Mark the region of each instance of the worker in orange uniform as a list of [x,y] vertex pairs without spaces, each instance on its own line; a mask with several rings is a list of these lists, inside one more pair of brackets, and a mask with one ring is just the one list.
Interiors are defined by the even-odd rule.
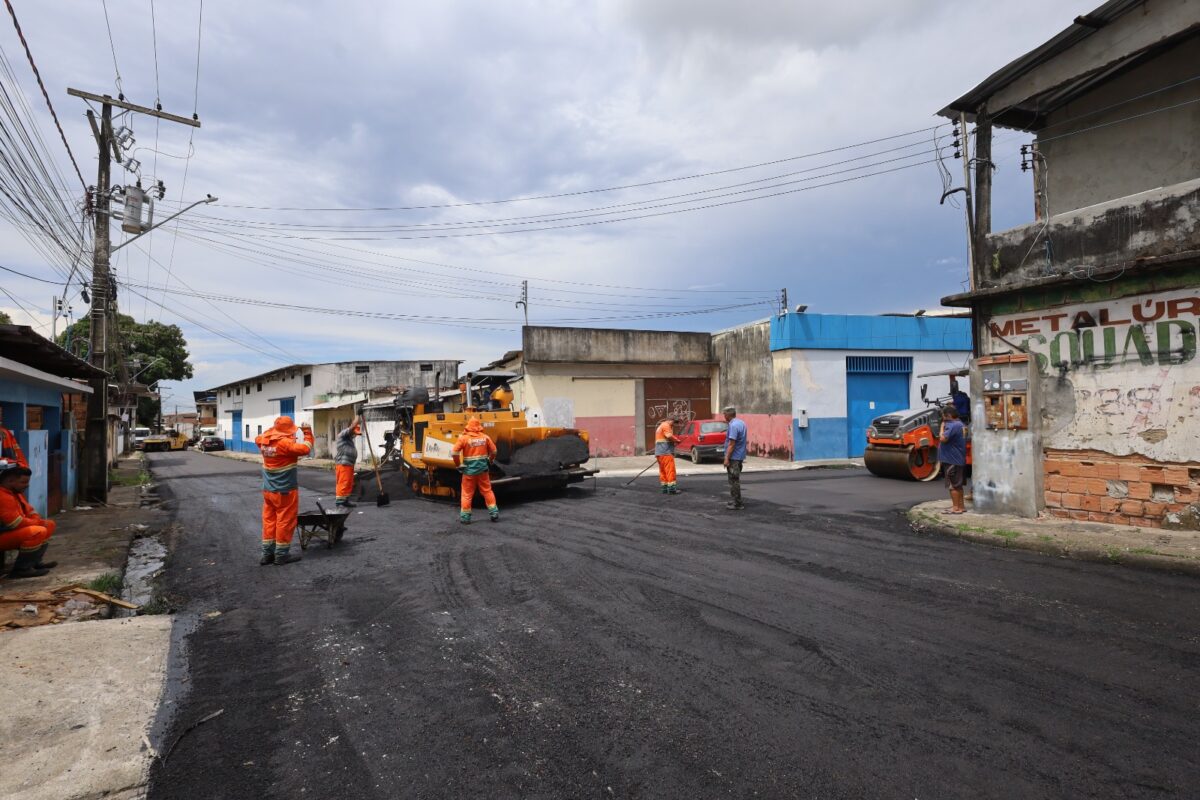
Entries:
[[256,437],[255,441],[263,458],[263,505],[262,518],[263,524],[261,565],[281,565],[299,561],[301,557],[289,553],[298,514],[299,498],[297,460],[311,453],[314,442],[311,427],[306,423],[301,426],[304,441],[298,441],[295,437],[297,426],[289,416],[278,416],[271,429]]
[[3,419],[0,415],[0,459],[11,463],[15,463],[27,469],[29,468],[28,462],[17,441],[15,434],[10,430],[2,425]]
[[674,431],[674,424],[678,419],[674,417],[667,417],[657,427],[655,433],[655,455],[658,463],[659,477],[662,494],[679,494],[676,483],[675,444],[678,439]]
[[357,505],[350,500],[353,493],[355,475],[355,466],[358,456],[355,438],[361,434],[362,415],[355,417],[351,424],[336,435],[335,470],[335,503],[338,508],[351,508]]
[[42,558],[48,547],[48,541],[56,530],[56,522],[44,519],[37,514],[23,494],[29,486],[31,472],[29,468],[14,461],[0,460],[0,551],[17,549],[19,553],[7,578],[14,579],[42,577],[58,562],[44,562]]
[[497,450],[495,443],[485,432],[478,418],[472,417],[452,449],[454,461],[462,475],[460,499],[460,523],[471,524],[473,498],[477,487],[484,500],[492,522],[498,522],[499,511],[491,485],[489,469],[496,456]]

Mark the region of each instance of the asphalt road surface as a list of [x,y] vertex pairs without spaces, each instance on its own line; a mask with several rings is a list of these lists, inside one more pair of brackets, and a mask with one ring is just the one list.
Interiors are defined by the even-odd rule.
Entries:
[[[259,493],[255,466],[186,451],[148,457],[179,524],[167,570],[168,592],[184,608],[176,624],[195,627],[181,640],[187,667],[164,707],[175,711],[151,779],[150,798],[726,798],[1195,797],[1200,780],[1197,678],[1200,671],[1200,583],[1193,578],[1057,559],[913,533],[897,510],[940,493],[940,488],[874,478],[858,470],[758,474],[744,479],[748,511],[726,512],[721,480],[684,480],[680,497],[658,495],[652,475],[626,490],[617,479],[534,502],[505,502],[500,524],[457,525],[455,508],[393,493],[390,507],[363,503],[335,550],[311,549],[298,565],[258,567]],[[331,474],[302,469],[303,509],[332,492]]]

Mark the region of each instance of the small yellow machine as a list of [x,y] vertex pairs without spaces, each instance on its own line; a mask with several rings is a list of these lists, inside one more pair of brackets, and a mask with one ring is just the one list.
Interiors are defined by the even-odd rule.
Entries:
[[497,446],[497,458],[492,468],[492,485],[498,490],[525,490],[562,487],[595,474],[597,470],[581,466],[589,460],[588,435],[582,430],[554,427],[529,426],[523,411],[512,409],[513,394],[507,383],[518,375],[513,373],[486,371],[468,374],[457,394],[431,399],[429,389],[407,389],[396,402],[396,427],[386,446],[385,460],[398,460],[407,485],[419,496],[457,498],[461,481],[453,459],[452,448],[471,417],[477,417]]
[[173,451],[186,449],[188,439],[186,435],[172,430],[167,431],[147,437],[143,440],[142,449],[147,452],[156,451]]

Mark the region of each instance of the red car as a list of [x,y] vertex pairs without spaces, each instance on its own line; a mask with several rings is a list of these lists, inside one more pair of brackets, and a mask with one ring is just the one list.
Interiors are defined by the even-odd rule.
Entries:
[[711,419],[707,420],[695,420],[685,423],[676,446],[676,457],[688,455],[694,463],[700,464],[705,458],[723,458],[728,424],[724,419]]

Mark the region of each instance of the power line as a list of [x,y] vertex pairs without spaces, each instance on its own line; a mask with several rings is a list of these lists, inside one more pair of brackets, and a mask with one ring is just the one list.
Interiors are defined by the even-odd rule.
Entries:
[[[461,238],[540,232],[594,226],[680,214],[778,197],[851,182],[935,163],[936,158],[809,186],[730,200],[706,203],[685,208],[644,214],[633,214],[616,218],[496,231],[480,231],[437,233],[403,236],[297,236],[285,234],[259,235],[244,233],[233,233],[229,234],[257,238],[280,238],[312,241],[402,241]],[[759,190],[742,190],[715,197],[726,197]],[[677,202],[658,205],[645,206],[650,209],[679,204]],[[800,182],[794,181],[784,185]]]
[[116,87],[118,91],[118,99],[124,100],[122,81],[117,60],[117,56],[115,50],[115,44],[112,33],[107,7],[107,0],[102,0],[102,4],[110,46],[116,79],[115,78]]
[[38,84],[78,178],[86,192],[87,184],[82,175],[66,137],[58,117],[49,96],[28,44],[16,16],[11,0],[4,0],[19,38]]
[[27,274],[11,268],[0,265],[0,269],[28,279],[55,285],[59,285],[59,281],[50,280]]
[[225,207],[255,210],[319,212],[364,212],[430,210],[501,204],[561,198],[632,189],[715,176],[764,167],[843,151],[929,132],[949,124],[949,122],[915,130],[827,149],[752,164],[676,177],[584,190],[483,201],[412,206],[346,207],[285,207],[221,204]]
[[9,297],[17,306],[24,313],[39,327],[43,330],[47,330],[47,326],[33,315],[18,298],[2,286],[0,286],[0,291]]

